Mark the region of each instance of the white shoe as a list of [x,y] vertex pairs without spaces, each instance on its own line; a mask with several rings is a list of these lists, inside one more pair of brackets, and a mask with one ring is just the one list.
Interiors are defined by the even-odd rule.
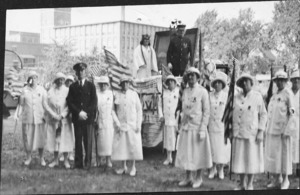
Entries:
[[203,181],[202,178],[200,179],[196,179],[198,180],[194,181],[192,187],[195,188],[199,188],[201,185]]
[[74,155],[70,155],[69,158],[69,160],[74,161]]
[[52,168],[59,165],[60,164],[56,161],[54,161],[48,165],[51,169]]
[[289,189],[290,182],[288,181],[284,181],[281,185],[281,189]]
[[224,171],[222,170],[221,172],[220,170],[218,174],[219,178],[219,179],[223,180],[224,178]]
[[27,159],[25,162],[24,160],[24,164],[27,166],[30,165],[32,158]]
[[64,156],[60,156],[59,161],[64,161]]
[[70,167],[69,161],[65,161],[64,164],[66,169],[70,169],[71,165]]
[[112,162],[110,160],[107,164],[107,167],[112,168]]
[[210,169],[208,178],[211,179],[213,179],[216,173],[216,170],[214,169]]
[[267,185],[267,188],[277,188],[281,186],[281,182],[278,182],[274,181],[270,183]]
[[169,159],[166,159],[163,163],[163,165],[169,165],[171,162],[170,163]]
[[178,185],[181,187],[185,187],[191,184],[193,182],[190,180],[185,179],[185,180],[179,182]]
[[254,189],[253,185],[248,185],[246,189],[247,190],[254,190]]
[[136,176],[136,169],[137,168],[133,167],[129,174],[129,175],[133,177],[134,176]]
[[117,170],[116,169],[116,174],[120,175],[128,173],[127,172],[127,168],[123,169],[125,168]]
[[46,165],[45,159],[43,158],[41,158],[41,166],[45,167]]
[[239,185],[232,190],[243,190],[247,189],[243,186]]

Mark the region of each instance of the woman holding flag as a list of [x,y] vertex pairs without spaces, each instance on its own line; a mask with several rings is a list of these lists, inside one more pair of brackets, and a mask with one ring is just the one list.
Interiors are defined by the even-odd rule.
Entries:
[[[268,106],[268,121],[266,129],[266,138],[265,155],[265,159],[266,171],[274,174],[276,179],[266,186],[269,188],[278,187],[282,189],[288,189],[290,183],[288,179],[288,175],[292,174],[292,137],[295,137],[296,133],[296,122],[294,117],[295,111],[292,91],[285,86],[288,80],[287,73],[282,70],[277,71],[273,80],[276,84],[278,89],[276,93],[272,95],[270,102]],[[281,175],[283,175],[283,182],[281,179]]]
[[[235,95],[233,107],[233,130],[232,153],[232,171],[235,173],[240,175],[240,184],[234,190],[252,190],[255,188],[253,186],[254,174],[263,173],[264,171],[263,140],[264,132],[267,119],[267,114],[263,99],[260,93],[252,90],[253,83],[253,79],[251,75],[244,73],[239,78],[235,84],[243,90]],[[248,184],[246,180],[248,176]]]

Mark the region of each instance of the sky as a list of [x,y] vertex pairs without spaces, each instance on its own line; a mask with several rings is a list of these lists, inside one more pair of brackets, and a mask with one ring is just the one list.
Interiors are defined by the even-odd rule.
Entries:
[[[175,4],[153,5],[125,6],[125,21],[136,21],[139,17],[142,23],[168,27],[172,20],[176,19],[180,20],[187,25],[187,28],[192,28],[197,18],[206,11],[215,9],[218,14],[218,19],[230,19],[238,16],[240,9],[244,9],[251,8],[254,12],[254,20],[260,20],[264,23],[271,22],[272,20],[274,8],[274,1],[268,1],[266,2],[246,2],[224,3],[211,3]],[[121,6],[110,6],[108,7],[82,7],[72,8],[71,19],[71,25],[113,21],[121,19]],[[34,32],[40,33],[40,17],[41,9],[22,9],[18,10],[7,10],[6,23],[6,31],[13,30],[17,31]]]

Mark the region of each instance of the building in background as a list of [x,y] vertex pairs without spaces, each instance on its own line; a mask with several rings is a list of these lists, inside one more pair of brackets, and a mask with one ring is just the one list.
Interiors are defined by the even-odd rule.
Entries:
[[55,40],[59,42],[70,41],[74,46],[75,55],[89,55],[95,47],[100,51],[104,47],[113,53],[118,59],[121,63],[126,64],[131,64],[133,61],[133,52],[135,48],[140,42],[142,34],[150,34],[151,38],[151,44],[153,45],[154,42],[155,32],[168,30],[168,28],[164,27],[125,21],[120,20],[120,21],[101,23],[92,24],[76,25],[71,25],[56,27],[54,28],[55,36]]
[[54,8],[52,9],[45,9],[41,10],[41,43],[52,44],[54,39],[55,39],[54,32],[54,28],[60,26],[70,25],[71,23],[71,8]]

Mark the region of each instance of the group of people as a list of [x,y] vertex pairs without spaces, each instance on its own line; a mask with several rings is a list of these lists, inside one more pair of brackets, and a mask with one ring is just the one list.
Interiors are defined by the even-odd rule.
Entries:
[[[163,164],[168,165],[175,161],[175,166],[186,171],[186,178],[179,182],[179,186],[191,186],[198,189],[203,183],[202,170],[209,169],[209,179],[214,178],[218,174],[219,179],[224,179],[224,165],[232,159],[232,171],[240,176],[240,182],[236,189],[240,190],[244,189],[253,190],[254,174],[268,172],[274,174],[274,180],[267,187],[278,187],[285,189],[289,188],[288,175],[292,175],[292,163],[299,163],[299,93],[300,83],[299,70],[293,72],[290,78],[292,85],[292,90],[285,87],[289,76],[283,71],[278,71],[273,79],[278,88],[271,98],[270,102],[266,107],[262,94],[252,89],[255,81],[251,75],[244,73],[237,80],[236,85],[241,89],[235,91],[233,106],[233,132],[230,137],[231,143],[224,138],[224,123],[222,119],[228,97],[227,76],[224,72],[217,72],[210,85],[214,90],[210,92],[200,85],[200,73],[198,69],[189,66],[192,62],[191,41],[184,36],[185,25],[178,25],[178,35],[171,40],[167,56],[168,66],[174,74],[168,76],[165,82],[169,89],[164,89],[160,103],[163,109],[159,111],[160,120],[164,122],[163,137],[163,146],[167,151],[167,157]],[[123,76],[120,80],[121,91],[112,91],[109,85],[109,78],[105,76],[96,77],[93,83],[86,78],[87,65],[83,63],[76,63],[73,67],[77,77],[77,81],[58,72],[53,81],[53,85],[49,91],[38,85],[37,80],[38,76],[36,72],[31,71],[28,77],[28,84],[24,89],[20,98],[20,105],[16,113],[16,120],[22,115],[22,128],[24,145],[27,155],[25,165],[31,164],[31,151],[38,149],[42,167],[46,165],[43,154],[44,147],[54,154],[54,158],[49,167],[57,167],[59,153],[63,153],[65,168],[71,168],[68,157],[73,151],[75,145],[75,154],[74,169],[91,168],[93,144],[95,145],[97,166],[101,156],[105,158],[107,167],[112,167],[112,161],[122,161],[122,167],[115,172],[119,174],[127,174],[134,177],[137,171],[135,161],[143,159],[141,132],[143,112],[138,94],[130,88],[131,78]],[[151,71],[157,71],[155,52],[149,47],[149,36],[144,35],[141,44],[135,51],[136,73],[142,77],[147,77]],[[187,83],[186,87],[181,93],[175,76],[185,75]],[[127,167],[127,161],[133,161],[130,172]],[[177,149],[176,159],[172,160],[172,152]],[[83,160],[83,146],[85,153]],[[177,131],[179,135],[177,140]]]

